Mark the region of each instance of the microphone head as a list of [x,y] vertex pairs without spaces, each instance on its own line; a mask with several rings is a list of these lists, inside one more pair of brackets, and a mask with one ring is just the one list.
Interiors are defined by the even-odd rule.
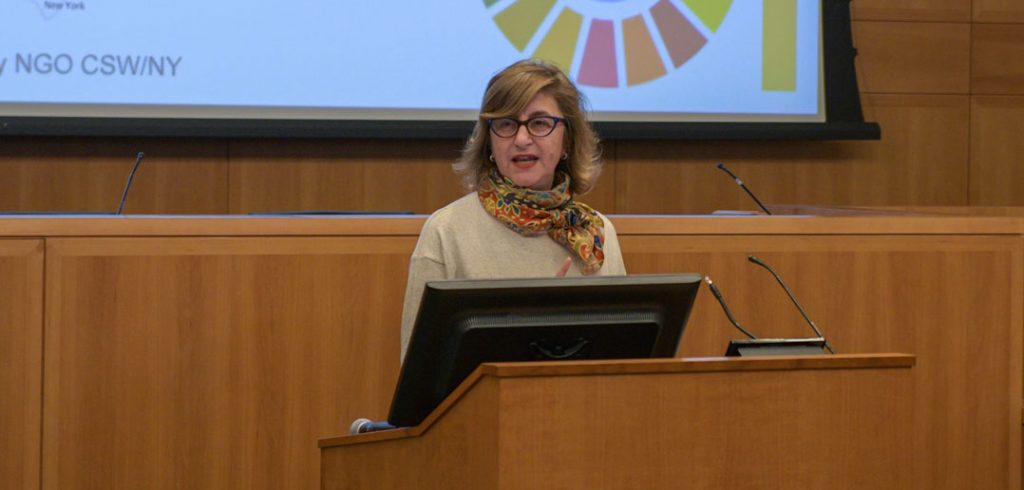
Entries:
[[763,261],[757,257],[753,255],[748,255],[748,261],[760,266],[770,271],[774,276],[775,274],[774,270]]
[[738,177],[734,174],[721,162],[717,163],[717,168],[721,170],[731,177],[733,179],[738,181]]
[[368,419],[364,418],[356,418],[350,425],[349,431],[350,435],[355,435],[363,433],[368,425],[372,423],[372,421]]

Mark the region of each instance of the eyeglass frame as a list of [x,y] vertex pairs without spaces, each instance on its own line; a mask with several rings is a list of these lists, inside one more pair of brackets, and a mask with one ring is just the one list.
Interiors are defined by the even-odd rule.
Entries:
[[[510,117],[489,118],[485,120],[490,131],[496,136],[502,138],[514,138],[518,133],[521,126],[526,126],[528,134],[535,137],[546,137],[552,134],[557,127],[559,123],[563,123],[563,127],[569,128],[569,124],[568,120],[562,117],[547,115],[537,115],[524,120],[520,120]],[[540,119],[547,119],[554,120],[551,130],[547,133],[542,135],[533,133],[530,129],[529,122]],[[500,134],[494,129],[493,122],[497,120],[508,120],[516,123],[515,131],[506,136]]]

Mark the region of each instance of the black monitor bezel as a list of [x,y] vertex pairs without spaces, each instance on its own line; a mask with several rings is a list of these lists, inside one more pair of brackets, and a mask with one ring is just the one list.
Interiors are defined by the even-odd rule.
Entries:
[[[535,313],[539,315],[555,313],[567,319],[599,309],[605,312],[633,312],[640,318],[644,312],[656,315],[660,323],[647,358],[670,358],[675,356],[702,279],[700,274],[659,274],[651,275],[440,281],[427,283],[395,391],[388,422],[398,427],[419,425],[465,377],[454,373],[468,374],[483,362],[533,360],[528,358],[500,359],[475,358],[460,366],[453,365],[462,353],[453,351],[451,346],[460,344],[461,329],[467,317],[491,315],[503,311],[516,312],[510,316],[521,319]],[[623,357],[589,357],[605,359]]]

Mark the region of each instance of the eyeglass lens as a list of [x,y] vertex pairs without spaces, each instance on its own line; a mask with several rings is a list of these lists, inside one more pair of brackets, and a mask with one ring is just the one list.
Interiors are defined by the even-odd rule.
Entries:
[[493,132],[499,136],[504,137],[513,137],[518,131],[520,126],[525,124],[529,133],[534,136],[541,137],[551,134],[561,119],[553,116],[538,116],[524,121],[520,121],[510,118],[498,118],[490,121],[490,126]]

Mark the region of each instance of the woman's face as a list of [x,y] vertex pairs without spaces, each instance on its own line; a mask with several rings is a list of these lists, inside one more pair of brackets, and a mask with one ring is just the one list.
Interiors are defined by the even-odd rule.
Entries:
[[519,186],[536,190],[544,191],[552,189],[555,170],[563,154],[565,133],[565,122],[549,120],[535,121],[531,124],[535,133],[546,124],[555,123],[554,130],[546,136],[534,136],[528,128],[526,122],[534,118],[546,116],[563,117],[553,96],[547,93],[539,92],[516,117],[521,123],[513,136],[503,137],[494,133],[501,121],[492,121],[489,133],[492,153],[496,166],[501,174]]

